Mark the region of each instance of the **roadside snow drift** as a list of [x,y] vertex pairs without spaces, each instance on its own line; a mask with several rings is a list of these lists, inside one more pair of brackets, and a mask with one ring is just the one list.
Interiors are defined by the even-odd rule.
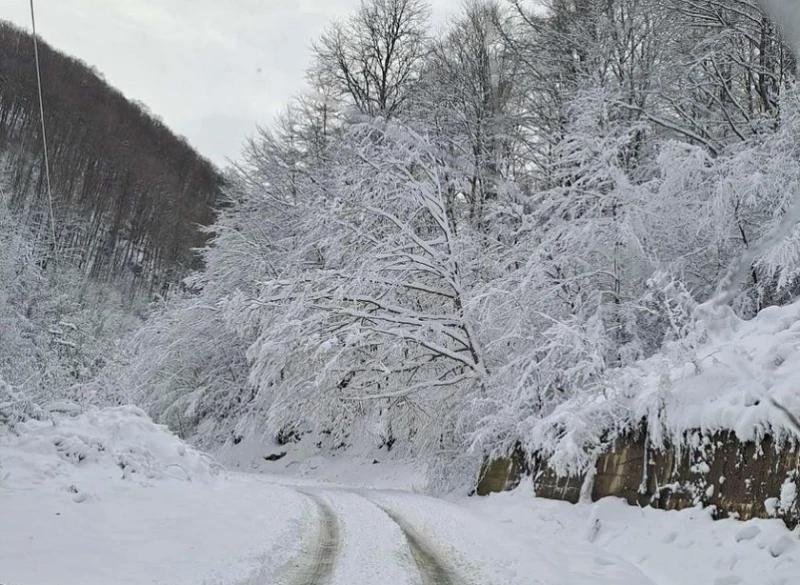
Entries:
[[39,483],[48,478],[74,475],[77,470],[101,470],[111,477],[140,481],[172,478],[183,480],[207,480],[217,475],[222,469],[211,457],[190,447],[163,427],[152,422],[145,412],[133,406],[96,409],[74,417],[55,415],[50,421],[30,420],[17,424],[13,433],[0,434],[0,465],[5,471],[0,477],[1,485],[16,487]]
[[[796,585],[800,573],[800,530],[791,532],[778,520],[757,519],[741,522],[731,519],[714,521],[709,510],[694,508],[676,511],[631,507],[620,498],[606,498],[592,504],[574,505],[559,501],[531,497],[532,485],[526,480],[515,491],[461,501],[467,508],[504,526],[507,539],[528,540],[532,535],[547,542],[561,542],[560,551],[569,558],[581,546],[602,550],[620,565],[622,560],[634,565],[656,585]],[[582,581],[563,581],[568,584]],[[596,583],[605,583],[599,577]]]
[[313,507],[292,489],[273,486],[258,477],[226,477],[212,458],[193,449],[159,425],[154,424],[144,412],[132,406],[94,410],[74,417],[59,415],[48,421],[29,421],[15,425],[14,431],[0,430],[0,583],[11,585],[104,585],[156,583],[174,585],[219,585],[248,582],[272,583],[299,544],[303,526],[313,516]]

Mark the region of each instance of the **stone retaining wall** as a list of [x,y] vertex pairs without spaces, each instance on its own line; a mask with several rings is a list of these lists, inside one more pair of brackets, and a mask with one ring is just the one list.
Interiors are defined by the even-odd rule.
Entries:
[[508,457],[491,460],[484,465],[476,490],[479,495],[513,489],[525,475],[532,475],[536,496],[576,503],[580,500],[582,487],[590,488],[592,501],[608,496],[622,497],[632,505],[651,506],[663,509],[681,509],[695,505],[714,506],[716,517],[734,516],[742,519],[780,517],[792,529],[800,523],[800,454],[795,443],[780,444],[776,449],[771,436],[758,443],[740,442],[732,432],[722,432],[707,436],[694,432],[686,435],[683,448],[668,447],[657,451],[649,447],[643,434],[631,434],[621,437],[597,460],[590,485],[584,477],[560,477],[537,456],[528,456],[519,451]]

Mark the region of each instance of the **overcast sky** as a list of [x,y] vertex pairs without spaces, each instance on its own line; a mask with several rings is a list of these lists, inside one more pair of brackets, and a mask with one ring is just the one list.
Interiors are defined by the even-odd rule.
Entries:
[[[223,165],[226,157],[237,158],[243,139],[253,131],[256,122],[267,123],[280,111],[292,95],[303,89],[304,70],[310,61],[310,44],[333,19],[345,17],[358,5],[359,0],[36,0],[38,33],[57,48],[81,59],[101,71],[108,82],[117,87],[130,98],[144,103],[178,133],[184,135],[202,154]],[[0,16],[30,30],[29,0],[0,0]],[[433,0],[434,14],[440,22],[460,6],[461,0]]]

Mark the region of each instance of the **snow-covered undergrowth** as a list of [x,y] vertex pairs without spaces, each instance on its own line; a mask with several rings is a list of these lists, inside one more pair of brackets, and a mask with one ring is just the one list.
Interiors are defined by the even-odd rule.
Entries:
[[[163,427],[154,423],[141,409],[131,406],[124,406],[92,410],[76,416],[53,414],[44,420],[31,419],[14,425],[13,431],[0,431],[0,485],[14,488],[39,484],[51,478],[66,478],[79,477],[87,471],[118,479],[150,482],[163,479],[194,480],[206,480],[218,475],[222,467],[209,456],[190,447]],[[71,486],[78,496],[77,487]]]
[[588,392],[562,403],[548,416],[529,422],[530,427],[523,432],[530,450],[542,453],[560,473],[582,471],[592,463],[595,453],[616,436],[636,428],[645,420],[648,439],[653,446],[679,445],[687,439],[687,431],[700,430],[707,433],[732,429],[741,441],[758,440],[767,434],[784,440],[795,436],[789,412],[800,412],[800,396],[797,392],[797,382],[800,372],[800,305],[799,301],[787,306],[766,308],[750,321],[739,319],[727,307],[705,312],[685,338],[667,343],[661,352],[627,367],[611,371],[599,384],[598,392]]
[[4,160],[0,151],[0,425],[36,415],[37,409],[55,401],[70,401],[83,407],[117,405],[128,401],[117,381],[118,376],[110,372],[124,356],[118,340],[140,325],[138,313],[145,300],[144,296],[124,290],[113,283],[87,280],[82,268],[73,263],[69,253],[62,252],[54,262],[46,242],[37,234],[46,227],[30,225],[10,205],[11,194],[4,184]]

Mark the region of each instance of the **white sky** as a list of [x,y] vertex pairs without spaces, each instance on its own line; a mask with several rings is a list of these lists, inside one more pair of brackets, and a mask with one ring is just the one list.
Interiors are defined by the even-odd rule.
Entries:
[[[358,6],[359,0],[36,0],[37,32],[51,44],[97,68],[109,82],[130,98],[144,103],[178,133],[184,135],[199,151],[219,164],[238,156],[242,142],[254,129],[256,122],[267,123],[285,106],[291,96],[304,88],[304,69],[310,63],[310,44],[333,19],[345,17]],[[30,30],[29,0],[0,0],[0,17]],[[439,22],[461,5],[461,0],[433,0],[434,12]]]

